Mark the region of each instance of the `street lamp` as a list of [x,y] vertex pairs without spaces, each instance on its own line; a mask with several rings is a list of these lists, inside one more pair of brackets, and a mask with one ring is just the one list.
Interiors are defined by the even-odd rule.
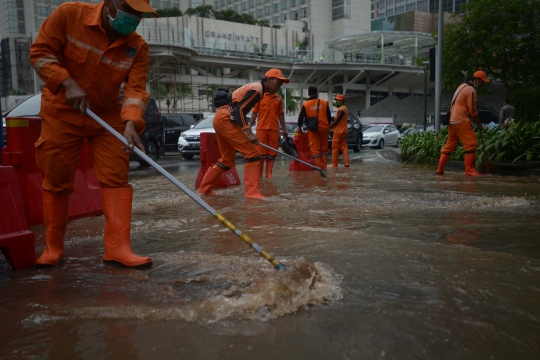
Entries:
[[422,65],[424,72],[424,110],[423,114],[424,118],[424,132],[426,132],[427,126],[427,72],[429,68],[430,63],[427,61],[423,61]]

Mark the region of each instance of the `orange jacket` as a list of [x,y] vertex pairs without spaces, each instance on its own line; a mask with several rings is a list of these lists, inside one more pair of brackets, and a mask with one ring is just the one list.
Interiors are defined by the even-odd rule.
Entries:
[[478,114],[477,108],[477,104],[476,91],[473,86],[471,86],[468,84],[461,84],[453,95],[452,103],[455,99],[455,102],[451,109],[450,123],[461,123],[466,121],[470,121],[470,118]]
[[264,85],[260,82],[255,83],[249,83],[232,92],[232,101],[233,115],[236,123],[244,130],[250,127],[249,125],[250,121],[246,120],[247,115],[260,100],[264,93]]
[[[329,125],[332,119],[331,116],[327,101],[320,99],[315,97],[304,102],[301,109],[298,120],[298,125],[301,129],[306,118],[314,118],[318,116],[318,127],[320,128],[329,129]],[[319,108],[317,106],[319,102]]]
[[253,108],[252,112],[258,114],[256,131],[263,130],[270,130],[279,131],[279,125],[278,121],[280,115],[284,114],[282,98],[276,94],[265,93],[262,99]]
[[348,132],[348,128],[347,124],[348,118],[348,111],[345,105],[342,105],[338,110],[334,118],[334,121],[330,124],[330,128],[333,130],[334,134],[347,134]]
[[[137,131],[141,133],[146,126],[142,116],[148,102],[149,95],[146,91],[146,80],[149,61],[149,53],[148,46],[142,37],[135,32],[120,38],[109,46],[107,37],[102,27],[102,13],[104,2],[96,5],[84,3],[63,3],[44,22],[38,35],[30,50],[30,60],[36,72],[45,83],[43,90],[40,117],[52,119],[59,119],[77,125],[82,126],[84,120],[79,111],[72,108],[66,103],[61,83],[68,78],[72,77],[88,96],[90,109],[105,118],[121,116],[123,121],[131,120],[135,122]],[[124,83],[124,102],[121,104],[119,90]]]

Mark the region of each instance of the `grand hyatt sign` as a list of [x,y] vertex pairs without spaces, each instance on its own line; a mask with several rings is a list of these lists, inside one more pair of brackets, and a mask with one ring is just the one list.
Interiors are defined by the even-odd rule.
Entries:
[[235,32],[231,33],[221,32],[209,31],[205,31],[205,36],[211,38],[220,38],[225,39],[236,42],[236,41],[253,42],[258,43],[259,41],[259,37],[257,36],[243,35],[236,34]]

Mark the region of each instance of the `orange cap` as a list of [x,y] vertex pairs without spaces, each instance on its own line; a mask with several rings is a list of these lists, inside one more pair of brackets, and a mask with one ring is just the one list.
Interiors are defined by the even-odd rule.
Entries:
[[284,83],[288,83],[291,81],[287,78],[285,78],[280,70],[276,68],[272,68],[265,73],[265,77],[268,78],[276,78],[283,81]]
[[334,100],[339,101],[345,101],[345,96],[341,94],[337,94],[334,98]]
[[149,1],[150,0],[125,0],[126,3],[132,8],[137,11],[144,13],[152,13],[156,18],[159,17],[159,16],[155,10],[150,6]]
[[487,83],[491,82],[490,81],[487,77],[485,72],[481,70],[477,70],[479,71],[474,72],[473,76],[474,78],[478,78]]

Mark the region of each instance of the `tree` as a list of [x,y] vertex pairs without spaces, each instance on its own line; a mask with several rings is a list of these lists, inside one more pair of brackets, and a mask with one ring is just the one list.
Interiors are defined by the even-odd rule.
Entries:
[[[159,16],[160,17],[177,17],[182,16],[182,13],[179,9],[175,8],[170,8],[166,9],[157,9],[156,12]],[[143,18],[154,18],[153,14],[149,13],[143,13]]]
[[540,6],[538,0],[476,0],[463,7],[462,20],[457,23],[447,25],[444,30],[443,63],[443,79],[444,89],[453,90],[465,79],[470,79],[474,71],[482,68],[490,78],[502,81],[509,95],[513,87],[528,87],[540,82],[540,21]]
[[[292,95],[292,90],[290,89],[285,89],[286,93],[286,97],[285,110],[287,114],[295,114],[298,108],[298,104],[297,102],[300,98],[300,97]],[[285,97],[283,94],[283,89],[280,89],[278,93],[282,98],[284,102],[285,101]]]
[[194,8],[188,8],[185,12],[186,15],[192,16],[196,16],[206,18],[215,18],[214,11],[213,7],[210,5],[201,5]]

